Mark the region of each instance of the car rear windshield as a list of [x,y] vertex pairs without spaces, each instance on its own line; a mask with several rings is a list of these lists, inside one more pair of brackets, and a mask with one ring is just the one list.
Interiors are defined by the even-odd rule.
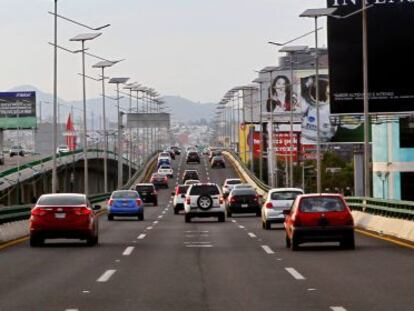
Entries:
[[112,194],[112,198],[115,199],[133,199],[138,198],[138,194],[134,191],[117,191]]
[[236,189],[238,190],[233,190],[232,193],[233,196],[255,196],[256,194],[256,192],[254,190],[250,189]]
[[344,211],[345,207],[343,202],[341,199],[334,197],[312,197],[308,198],[303,198],[300,203],[300,210],[305,213],[320,212],[335,212]]
[[136,191],[145,192],[150,192],[154,190],[153,187],[154,186],[149,186],[149,185],[147,186],[136,186]]
[[166,152],[164,152],[160,154],[159,157],[170,157],[170,153]]
[[242,183],[241,182],[241,180],[231,180],[227,181],[227,184],[233,185],[238,184]]
[[185,175],[185,177],[189,178],[187,177],[189,177],[193,179],[198,179],[198,173],[196,172],[187,172]]
[[189,187],[190,186],[179,186],[178,189],[178,193],[181,194],[186,193]]
[[220,193],[218,187],[214,185],[204,185],[200,186],[193,186],[191,190],[190,195],[219,195]]
[[160,166],[160,169],[170,169],[170,166]]
[[271,200],[293,200],[299,195],[303,193],[296,191],[282,191],[280,192],[273,192],[271,195]]
[[83,196],[65,195],[58,195],[54,196],[41,196],[37,203],[39,205],[49,205],[47,206],[54,205],[69,205],[67,206],[75,205],[73,206],[80,205],[85,205],[86,203],[86,198]]

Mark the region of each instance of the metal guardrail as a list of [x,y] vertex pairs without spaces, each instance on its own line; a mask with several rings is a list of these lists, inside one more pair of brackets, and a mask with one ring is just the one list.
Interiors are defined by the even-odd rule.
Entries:
[[[346,197],[345,200],[350,208],[355,211],[359,211],[375,215],[393,218],[409,220],[414,220],[414,202],[408,201],[389,200],[361,197]],[[238,162],[243,171],[255,182],[257,187],[266,192],[270,191],[270,187],[257,178],[243,162],[235,152],[227,150],[234,160]]]
[[[0,224],[16,221],[28,219],[30,216],[31,210],[35,204],[27,204],[25,205],[19,205],[1,208],[0,209]],[[155,153],[147,159],[147,164],[137,171],[134,175],[123,188],[128,189],[132,186],[136,179],[144,173],[153,168],[153,164],[157,153]],[[109,193],[105,193],[90,195],[89,198],[90,202],[93,204],[100,202],[105,201],[110,198],[111,192],[107,192]],[[80,153],[80,151],[75,153]]]

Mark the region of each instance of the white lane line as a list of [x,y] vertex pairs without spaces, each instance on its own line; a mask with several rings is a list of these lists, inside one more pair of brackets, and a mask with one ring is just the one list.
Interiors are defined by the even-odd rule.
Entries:
[[65,311],[79,311],[79,309],[65,309]]
[[108,270],[104,272],[97,280],[97,282],[107,282],[112,276],[116,271],[117,270]]
[[212,242],[184,242],[184,244],[212,244]]
[[165,215],[166,213],[166,211],[163,211],[162,214]]
[[124,251],[122,255],[124,256],[128,256],[131,255],[135,247],[131,246],[130,246],[128,247],[124,250]]
[[158,221],[154,221],[153,224],[158,224],[160,222]]
[[296,269],[289,267],[284,269],[286,270],[286,271],[291,274],[293,278],[295,278],[297,280],[305,280],[305,277],[299,273]]
[[254,233],[250,233],[249,231],[248,235],[252,238],[256,238],[257,237]]
[[163,216],[161,215],[156,218],[160,219],[164,217]]
[[241,229],[244,229],[245,227],[241,225],[237,226]]
[[82,293],[84,294],[88,294],[91,292],[88,290],[83,290]]
[[168,207],[164,209],[164,211],[168,211]]
[[154,227],[150,226],[145,229],[147,230],[152,230],[153,228]]
[[238,222],[237,221],[233,219],[232,222],[234,223]]
[[211,248],[214,246],[210,244],[208,245],[204,244],[202,245],[184,245],[188,248]]
[[136,238],[139,239],[144,239],[146,236],[146,234],[141,234]]
[[209,233],[209,231],[184,231],[187,233]]
[[270,247],[266,245],[263,245],[261,246],[264,251],[268,254],[274,254],[274,252]]
[[333,311],[347,311],[344,307],[340,306],[333,306],[329,308]]

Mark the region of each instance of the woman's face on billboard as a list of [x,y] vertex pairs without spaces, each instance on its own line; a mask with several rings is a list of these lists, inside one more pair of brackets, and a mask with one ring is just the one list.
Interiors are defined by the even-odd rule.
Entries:
[[275,85],[276,91],[277,93],[281,93],[285,92],[286,85],[286,81],[282,78],[280,78],[276,81]]

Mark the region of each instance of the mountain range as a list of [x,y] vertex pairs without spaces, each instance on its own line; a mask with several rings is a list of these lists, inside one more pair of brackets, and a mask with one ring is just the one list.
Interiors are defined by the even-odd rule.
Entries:
[[[171,114],[171,118],[173,122],[179,122],[188,123],[194,121],[198,121],[202,119],[208,120],[213,118],[214,114],[215,104],[211,103],[197,103],[185,98],[178,96],[164,96],[162,98],[169,108],[168,110]],[[22,85],[13,88],[7,91],[13,92],[24,91],[35,91],[37,103],[37,114],[43,121],[52,119],[53,108],[52,104],[53,100],[53,95],[42,91],[35,87],[30,85]],[[59,122],[63,124],[66,120],[68,115],[72,110],[75,121],[82,118],[83,105],[82,101],[68,101],[58,97],[59,107]],[[92,129],[97,129],[100,125],[102,106],[102,98],[91,98],[87,99],[88,123]],[[106,111],[107,117],[112,122],[116,122],[116,104],[112,99],[107,99]],[[121,100],[121,109],[126,111],[129,107],[129,99],[125,96]],[[133,100],[133,107],[136,107],[136,100]]]

